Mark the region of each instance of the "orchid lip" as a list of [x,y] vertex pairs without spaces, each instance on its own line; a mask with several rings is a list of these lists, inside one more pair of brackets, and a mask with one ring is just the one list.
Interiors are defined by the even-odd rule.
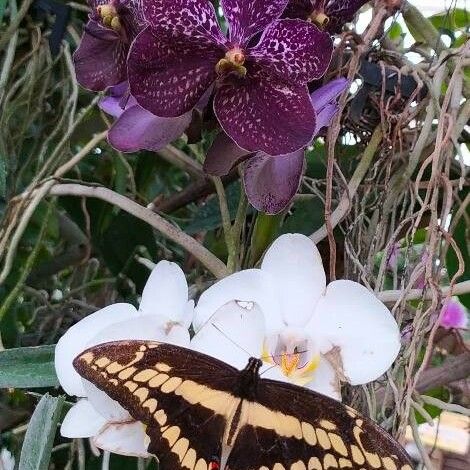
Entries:
[[247,70],[244,65],[246,57],[244,51],[240,47],[236,46],[227,51],[224,58],[220,59],[215,68],[217,74],[221,76],[233,73],[240,77],[246,77]]

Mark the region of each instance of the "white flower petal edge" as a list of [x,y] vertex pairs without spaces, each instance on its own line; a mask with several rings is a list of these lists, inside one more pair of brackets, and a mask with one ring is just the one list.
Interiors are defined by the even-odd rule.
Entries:
[[347,280],[339,280],[329,284],[325,294],[320,299],[316,307],[315,312],[306,328],[317,343],[322,353],[326,353],[335,346],[340,348],[344,374],[352,385],[362,384],[374,380],[385,372],[391,365],[395,359],[400,349],[400,338],[398,326],[390,312],[383,303],[376,298],[367,288],[355,282]]
[[177,264],[166,261],[160,261],[153,269],[144,288],[139,308],[140,312],[146,315],[156,315],[163,316],[177,322],[183,319],[187,311],[186,306],[188,299],[188,288],[185,276],[182,270]]
[[73,359],[81,352],[88,347],[94,345],[89,342],[97,334],[95,333],[114,323],[129,319],[135,316],[136,310],[134,306],[124,303],[118,303],[109,306],[97,311],[81,320],[70,328],[59,340],[55,349],[55,368],[60,384],[67,394],[83,397],[85,394],[80,377],[73,368],[72,363]]
[[60,431],[62,436],[70,438],[83,438],[95,436],[106,423],[106,419],[100,414],[99,414],[87,399],[81,399],[68,411],[62,423]]
[[[185,346],[189,345],[189,334],[188,330],[178,325],[170,326],[168,332],[165,331],[165,324],[162,324],[158,317],[151,315],[136,315],[133,319],[113,324],[108,326],[99,332],[92,340],[92,344],[99,344],[111,341],[126,340],[139,340],[162,341]],[[82,379],[84,389],[88,398],[95,409],[110,422],[130,420],[130,415],[115,401],[88,381]]]
[[195,314],[193,325],[196,332],[198,332],[218,309],[230,301],[250,301],[256,303],[266,316],[266,326],[276,330],[282,329],[283,325],[280,304],[273,288],[273,282],[270,275],[258,269],[248,269],[233,274],[219,281],[205,291],[200,297],[195,309]]
[[127,423],[108,423],[103,428],[93,439],[95,446],[104,450],[123,455],[138,457],[148,457],[147,447],[148,439],[145,433],[143,424],[135,421]]
[[217,358],[239,369],[243,369],[247,365],[249,357],[257,357],[261,356],[264,333],[264,317],[258,305],[252,302],[231,301],[221,307],[192,339],[190,345],[192,349]]
[[326,284],[325,272],[319,251],[313,242],[306,236],[299,234],[285,234],[276,239],[266,253],[261,266],[262,272],[271,274],[272,278],[271,285],[271,295],[275,292],[279,299],[284,322],[290,326],[300,326],[305,325],[312,315],[316,304],[325,290]]
[[341,402],[340,384],[334,369],[326,359],[322,357],[317,368],[314,372],[312,380],[305,385],[309,389],[330,397]]

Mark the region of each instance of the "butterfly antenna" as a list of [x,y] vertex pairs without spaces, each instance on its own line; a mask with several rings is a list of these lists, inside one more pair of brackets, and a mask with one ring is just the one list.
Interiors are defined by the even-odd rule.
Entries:
[[262,376],[267,372],[271,370],[276,367],[278,366],[275,364],[271,366],[260,373],[260,376]]
[[227,339],[238,348],[247,354],[248,357],[250,357],[253,355],[245,349],[239,344],[231,338],[219,327],[214,323],[211,323],[212,326],[216,329]]

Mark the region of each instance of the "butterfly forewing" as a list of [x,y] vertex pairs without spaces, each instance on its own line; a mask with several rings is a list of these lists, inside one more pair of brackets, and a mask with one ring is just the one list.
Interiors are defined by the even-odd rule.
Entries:
[[138,341],[121,341],[96,346],[86,351],[75,359],[74,366],[79,374],[102,390],[127,410],[133,418],[144,423],[150,440],[148,451],[159,458],[162,470],[178,470],[184,468],[199,470],[210,470],[211,462],[220,460],[221,444],[227,420],[240,400],[233,400],[230,391],[234,388],[238,375],[238,371],[224,363],[193,351],[167,344]]
[[405,451],[382,429],[372,421],[360,416],[353,410],[332,399],[303,388],[281,382],[258,378],[259,361],[251,359],[242,380],[240,371],[212,357],[187,349],[167,344],[142,341],[119,341],[90,348],[75,359],[74,366],[81,376],[90,381],[123,406],[135,419],[144,423],[150,439],[149,452],[159,457],[161,470],[213,470],[218,462],[230,470],[327,470],[331,469],[372,470],[411,470],[411,463]]

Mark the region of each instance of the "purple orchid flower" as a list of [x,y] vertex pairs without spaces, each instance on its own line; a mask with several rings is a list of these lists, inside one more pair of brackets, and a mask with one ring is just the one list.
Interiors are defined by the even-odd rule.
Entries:
[[127,81],[113,87],[108,90],[108,95],[101,99],[99,105],[102,110],[116,118],[117,118],[108,133],[108,141],[113,148],[123,152],[132,152],[144,149],[152,151],[160,150],[179,137],[188,127],[192,118],[192,111],[175,118],[167,118],[157,117],[137,104],[136,100],[129,94]]
[[369,0],[289,0],[289,2],[283,16],[287,18],[298,18],[311,21],[330,33],[335,34],[341,31],[345,23],[352,21],[357,11]]
[[466,329],[468,325],[468,316],[467,311],[464,305],[459,302],[458,297],[453,297],[445,302],[442,308],[440,316],[440,326],[446,329]]
[[123,81],[127,80],[126,61],[130,45],[137,34],[143,27],[143,21],[137,8],[138,0],[89,0],[92,11],[89,16],[89,21],[85,26],[80,45],[73,55],[77,80],[83,87],[93,91],[101,91],[110,86],[116,85]]
[[[297,192],[300,185],[305,165],[304,148],[291,153],[274,156],[259,152],[250,157],[250,153],[242,149],[225,134],[221,133],[217,137],[212,146],[209,150],[204,165],[204,169],[207,173],[220,176],[227,174],[235,165],[244,159],[243,168],[243,177],[246,194],[251,204],[258,210],[270,214],[279,213],[287,207]],[[342,92],[349,86],[349,81],[343,78],[338,78],[321,87],[312,93],[310,97],[316,116],[316,126],[314,135],[307,145],[327,127],[338,110],[337,99]]]
[[225,37],[218,25],[213,5],[207,0],[142,0],[142,11],[149,26],[138,35],[129,51],[128,70],[131,93],[140,105],[158,116],[173,117],[181,115],[192,109],[204,93],[215,84],[214,108],[215,114],[224,131],[242,148],[248,151],[262,151],[272,154],[286,153],[298,150],[311,140],[316,127],[315,116],[306,84],[324,74],[330,62],[333,47],[331,37],[312,24],[296,19],[279,19],[289,0],[221,0],[221,5],[229,25],[229,36]]

